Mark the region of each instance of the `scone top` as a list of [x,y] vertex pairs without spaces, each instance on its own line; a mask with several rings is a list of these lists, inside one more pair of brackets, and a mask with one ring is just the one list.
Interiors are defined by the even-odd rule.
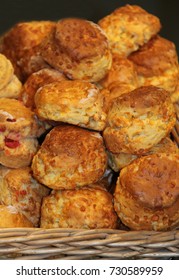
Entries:
[[141,205],[148,208],[155,209],[160,209],[170,207],[178,200],[179,194],[179,172],[178,174],[179,166],[179,155],[175,154],[167,155],[163,153],[158,153],[151,156],[146,156],[135,161],[133,164],[129,165],[121,171],[120,179],[120,183],[137,201]]
[[96,82],[103,78],[111,66],[112,58],[111,52],[109,46],[108,40],[103,30],[96,24],[90,21],[84,19],[74,18],[66,18],[58,21],[54,29],[45,40],[41,43],[41,54],[43,59],[52,67],[64,73],[68,78],[73,79],[78,79],[86,80],[92,82]]
[[71,59],[75,61],[79,61],[86,58],[92,58],[98,56],[99,54],[104,55],[108,47],[108,42],[104,33],[100,27],[96,24],[90,21],[85,20],[80,18],[66,18],[58,21],[56,28],[55,35],[56,40],[60,46],[62,50],[64,49],[71,57]]

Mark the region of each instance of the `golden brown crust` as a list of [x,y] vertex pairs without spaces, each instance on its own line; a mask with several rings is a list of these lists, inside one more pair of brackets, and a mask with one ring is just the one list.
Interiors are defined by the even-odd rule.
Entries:
[[55,24],[54,22],[48,21],[32,21],[30,22],[22,22],[18,23],[12,27],[9,31],[4,34],[1,45],[1,52],[7,56],[11,61],[15,69],[15,72],[19,78],[23,81],[27,78],[28,75],[45,67],[49,67],[47,65],[40,56],[38,47],[41,42],[45,37],[51,31]]
[[0,107],[0,163],[8,167],[17,168],[27,166],[31,163],[32,158],[37,151],[38,147],[38,142],[36,138],[39,134],[40,130],[39,131],[40,127],[34,113],[30,109],[25,107],[20,101],[13,99],[5,98],[1,98]]
[[99,85],[106,89],[106,90],[101,91],[101,92],[104,97],[104,104],[103,108],[107,113],[109,111],[115,98],[116,98],[123,94],[131,91],[138,87],[137,72],[136,74],[135,68],[132,62],[127,59],[127,58],[119,56],[118,54],[113,54],[112,59],[113,57],[112,64],[112,65],[106,76],[100,81],[99,80]]
[[75,81],[67,80],[68,81],[55,82],[45,85],[36,92],[35,97],[36,112],[39,117],[44,119],[64,122],[99,131],[101,131],[104,129],[106,122],[106,114],[103,110],[103,96],[100,92],[100,89],[92,83],[81,80],[80,81],[76,80]]
[[11,133],[7,138],[3,136],[2,138],[0,135],[0,142],[1,146],[0,153],[0,164],[7,167],[12,168],[19,168],[26,167],[30,165],[34,156],[37,152],[39,147],[38,140],[35,138],[21,138],[23,139],[18,138],[19,134],[15,133]]
[[79,187],[96,182],[102,177],[106,169],[107,161],[107,157],[103,143],[103,139],[98,132],[92,132],[76,126],[62,125],[54,128],[48,133],[38,152],[33,158],[32,167],[33,173],[36,179],[40,182],[53,189],[72,189],[78,186]]
[[32,137],[37,136],[38,132],[38,124],[36,120],[35,115],[30,109],[25,107],[20,101],[13,99],[5,98],[1,98],[0,103],[0,126],[2,127],[6,126],[5,130],[2,132],[10,132],[6,130],[8,130],[20,133],[23,137]]
[[13,169],[6,168],[1,166],[0,169],[0,204],[14,206],[20,212],[30,220],[35,227],[39,226],[40,216],[41,203],[43,197],[49,194],[50,190],[36,181],[32,176],[30,167]]
[[14,69],[12,64],[9,59],[8,59],[2,54],[0,54],[0,99],[1,97],[10,98],[18,98],[21,90],[22,85],[21,83],[14,73]]
[[140,7],[136,5],[126,5],[115,10],[110,14],[101,19],[98,23],[105,32],[110,43],[111,48],[113,53],[117,53],[124,56],[127,56],[152,38],[156,34],[160,31],[161,27],[160,20],[155,16],[149,13]]
[[163,89],[152,86],[141,87],[134,90],[115,99],[111,109],[108,114],[107,121],[107,125],[103,133],[104,139],[108,150],[114,153],[118,153],[143,154],[150,150],[152,146],[158,143],[169,134],[176,122],[175,110],[168,93]]
[[[133,160],[137,159],[140,155],[131,154],[123,153],[113,153],[108,151],[108,159],[109,165],[115,172],[119,172],[119,170],[130,164]],[[159,143],[155,145],[146,153],[141,156],[157,153],[165,153],[167,150],[167,152],[172,154],[175,153],[179,153],[179,150],[177,146],[170,138],[166,137],[167,138],[162,139]]]
[[138,76],[138,81],[140,86],[145,86],[152,85],[160,87],[172,93],[176,88],[179,76],[178,65],[178,58],[176,50],[174,43],[158,35],[153,38],[147,43],[143,46],[137,51],[131,54],[128,58],[134,63]]
[[32,109],[30,110],[34,110],[35,108],[34,98],[35,94],[38,89],[46,84],[48,84],[55,81],[61,81],[66,80],[66,78],[63,74],[56,70],[52,69],[45,68],[31,74],[23,85],[22,90],[21,90],[19,99],[22,100],[23,104],[27,107]]
[[133,89],[137,87],[138,87],[137,73],[135,69],[134,64],[128,59],[117,54],[113,54],[112,57],[112,65],[110,69],[106,75],[99,83],[104,87],[110,89],[111,85],[114,83],[125,84],[133,85]]
[[108,70],[111,66],[111,53],[109,49],[107,38],[99,26],[93,22],[78,18],[66,18],[58,21],[56,27],[46,40],[45,39],[41,45],[41,53],[44,60],[48,62],[51,66],[58,70],[62,71],[68,78],[73,79],[83,79],[88,81],[95,82],[103,78]]
[[91,185],[83,187],[83,189],[66,190],[58,191],[53,191],[50,196],[44,198],[42,206],[41,227],[44,228],[76,228],[87,229],[108,228],[115,229],[117,225],[117,216],[114,210],[112,196],[108,192],[96,185],[90,186]]
[[132,229],[137,230],[166,230],[173,227],[179,223],[179,184],[178,186],[179,178],[178,170],[179,166],[179,154],[163,154],[161,153],[148,156],[145,156],[137,160],[133,161],[133,163],[122,169],[122,170],[118,179],[114,196],[114,203],[115,209],[122,222]]
[[10,206],[0,205],[0,228],[9,228],[26,227],[33,227],[33,225],[22,213],[18,212],[18,211],[14,206]]

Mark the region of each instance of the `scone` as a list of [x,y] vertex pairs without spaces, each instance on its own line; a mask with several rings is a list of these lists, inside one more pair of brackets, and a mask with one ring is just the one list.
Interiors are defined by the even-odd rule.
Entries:
[[42,198],[50,193],[50,189],[42,185],[33,178],[31,172],[32,174],[30,167],[13,169],[8,168],[1,166],[0,169],[0,204],[8,206],[10,205],[13,206],[27,218],[35,227],[39,226],[41,206]]
[[54,69],[51,69],[45,68],[31,74],[27,79],[23,85],[20,93],[19,100],[21,100],[25,106],[29,108],[34,111],[35,107],[34,98],[35,94],[38,89],[46,84],[48,84],[55,81],[60,81],[67,80],[67,78],[60,72]]
[[100,27],[96,24],[90,21],[84,19],[76,18],[65,18],[58,21],[55,28],[46,39],[42,41],[41,48],[41,54],[44,60],[50,65],[54,68],[58,70],[63,72],[68,78],[73,79],[81,79],[86,80],[92,82],[96,82],[103,78],[111,66],[112,57],[111,54],[106,36]]
[[20,81],[16,76],[14,73],[14,69],[12,64],[10,60],[6,58],[7,57],[2,54],[0,54],[0,98],[4,97],[7,98],[15,98],[17,99],[19,97],[22,86],[21,82]]
[[117,53],[123,56],[127,56],[131,53],[135,51],[141,46],[152,38],[156,34],[160,31],[161,27],[160,20],[156,16],[149,13],[142,8],[136,5],[126,5],[115,10],[110,14],[101,19],[98,23],[100,27],[104,30],[109,41],[112,52]]
[[82,189],[66,190],[52,191],[51,195],[48,196],[43,199],[41,215],[41,223],[40,227],[45,228],[68,228],[89,229],[106,228],[111,229],[115,229],[117,225],[117,216],[114,210],[112,195],[102,188],[96,184],[92,186],[86,186]]
[[138,80],[137,73],[136,71],[133,63],[125,57],[121,57],[121,56],[117,54],[113,54],[112,56],[113,60],[112,61],[112,65],[110,69],[106,75],[98,84],[104,88],[107,89],[100,92],[103,94],[104,98],[104,105],[103,107],[107,114],[108,110],[109,111],[112,104],[115,98],[116,98],[123,94],[131,91],[138,87]]
[[138,78],[136,70],[134,64],[128,58],[124,57],[121,56],[115,53],[116,54],[112,54],[112,65],[105,77],[100,81],[99,80],[100,85],[106,88],[110,89],[114,87],[113,84],[117,84],[118,83],[119,85],[123,84],[132,85],[130,86],[134,89],[138,87]]
[[33,224],[20,212],[13,206],[10,206],[0,205],[0,228],[6,228],[29,227],[29,228],[33,227]]
[[123,223],[133,230],[167,230],[173,228],[179,224],[179,154],[172,154],[158,153],[142,157],[134,161],[129,165],[121,170],[120,175],[118,178],[114,195],[114,207],[119,217]]
[[[109,165],[115,172],[119,172],[120,170],[121,169],[130,164],[131,162],[139,157],[140,156],[135,154],[119,153],[114,153],[107,151],[108,157],[108,161]],[[179,153],[179,150],[177,146],[170,138],[166,137],[167,138],[162,139],[159,143],[153,146],[148,152],[143,154],[142,156],[157,153],[165,153],[166,151],[169,153]]]
[[51,21],[32,21],[28,22],[21,22],[16,24],[8,31],[4,35],[1,42],[0,51],[2,53],[10,59],[15,69],[15,73],[22,82],[31,74],[45,67],[50,67],[45,62],[40,55],[39,50],[39,45],[41,42],[55,26],[55,23]]
[[32,111],[24,106],[21,102],[15,99],[1,98],[0,101],[0,164],[8,167],[17,168],[27,166],[30,164],[32,159],[38,148],[38,144],[37,137],[39,134],[39,126],[38,121]]
[[95,85],[89,82],[81,80],[74,80],[76,81],[66,80],[68,81],[55,82],[45,85],[38,90],[35,95],[35,100],[36,112],[37,116],[46,120],[60,121],[63,122],[76,125],[94,130],[101,131],[104,129],[106,122],[106,114],[103,109],[103,96],[100,92],[100,89]]
[[33,174],[36,179],[43,184],[53,189],[73,189],[77,187],[82,187],[88,184],[97,182],[103,175],[107,166],[107,156],[106,154],[102,136],[97,132],[93,132],[76,126],[62,125],[53,128],[47,135],[36,155],[34,157],[32,163]]
[[176,121],[175,109],[167,91],[158,87],[150,86],[145,86],[136,89],[117,98],[115,100],[108,114],[106,127],[103,133],[103,135],[107,149],[114,153],[123,153],[140,155],[147,152],[169,134],[174,126]]
[[152,85],[160,87],[166,90],[172,95],[173,92],[175,92],[179,78],[179,73],[178,58],[176,48],[174,43],[158,35],[153,38],[147,43],[143,46],[137,51],[131,54],[128,58],[134,63],[136,71],[137,71],[139,86],[145,86]]

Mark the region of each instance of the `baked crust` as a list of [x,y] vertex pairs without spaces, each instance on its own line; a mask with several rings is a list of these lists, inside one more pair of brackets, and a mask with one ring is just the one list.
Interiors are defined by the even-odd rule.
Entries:
[[52,191],[51,195],[43,199],[41,221],[41,228],[76,228],[87,229],[108,228],[115,229],[117,225],[117,216],[114,210],[113,201],[112,195],[98,185],[96,184],[94,185],[85,186],[81,189],[67,190],[56,191]]
[[111,109],[108,114],[106,127],[103,133],[104,140],[108,150],[114,153],[125,153],[141,155],[149,151],[152,147],[158,143],[169,134],[176,122],[175,110],[171,100],[167,91],[157,87],[149,86],[147,87],[140,87],[115,99]]
[[130,60],[134,63],[138,77],[139,86],[145,86],[152,85],[160,87],[166,89],[171,95],[176,89],[179,77],[178,58],[176,48],[174,43],[158,35],[157,35],[144,45],[137,51],[131,54],[128,58]]
[[148,41],[155,35],[159,32],[161,28],[161,24],[159,18],[149,13],[142,8],[136,5],[126,5],[115,10],[110,14],[101,19],[98,23],[100,27],[104,30],[109,41],[112,52],[117,53],[123,56],[127,56],[131,53],[135,51],[141,46]]
[[18,212],[18,211],[14,206],[10,206],[0,205],[0,228],[9,228],[26,227],[33,227],[33,225],[22,213]]
[[42,198],[50,193],[50,189],[42,185],[33,178],[31,172],[32,174],[30,167],[12,169],[0,166],[0,204],[13,206],[27,218],[35,227],[39,226],[41,206]]
[[21,102],[15,99],[1,98],[0,101],[0,163],[8,167],[17,168],[27,166],[30,164],[32,159],[38,148],[38,144],[37,137],[39,134],[41,129],[37,120],[34,113],[30,109],[25,107]]
[[121,170],[120,175],[118,178],[114,195],[114,206],[117,213],[123,223],[133,230],[168,230],[179,224],[179,175],[178,171],[179,167],[179,154],[171,154],[159,153],[142,157],[134,161],[129,165]]
[[[139,157],[139,155],[123,153],[113,153],[108,151],[107,153],[108,155],[108,161],[109,165],[115,172],[119,172],[120,170],[121,169],[130,164],[131,162]],[[162,139],[159,143],[155,145],[146,153],[141,156],[157,153],[165,153],[166,151],[169,153],[179,153],[179,150],[177,146],[170,138],[166,137],[167,138]]]
[[59,121],[99,131],[101,131],[104,129],[106,122],[106,114],[103,109],[103,96],[100,92],[100,89],[95,85],[89,82],[81,80],[74,80],[76,81],[66,80],[68,81],[55,82],[45,85],[38,90],[35,95],[36,114],[41,118],[55,121]]
[[22,85],[20,81],[16,76],[14,73],[14,69],[12,64],[10,60],[6,58],[7,57],[2,54],[0,54],[0,98],[4,97],[7,98],[18,98],[21,90]]
[[56,69],[63,72],[68,78],[73,79],[81,79],[86,80],[92,82],[96,82],[103,78],[111,66],[111,59],[112,61],[111,53],[109,47],[108,41],[104,33],[98,25],[90,21],[78,18],[66,18],[58,21],[54,30],[50,34],[47,39],[44,40],[41,45],[41,54],[44,60],[50,65]]
[[54,69],[51,69],[45,68],[33,73],[28,77],[26,81],[23,85],[22,90],[21,90],[19,99],[23,102],[24,105],[34,111],[35,107],[34,97],[36,92],[38,89],[46,84],[48,84],[55,81],[61,81],[66,80],[66,77],[60,72]]
[[40,55],[39,50],[39,45],[44,38],[51,31],[55,24],[54,22],[50,21],[32,21],[28,22],[21,22],[16,24],[8,31],[4,34],[1,43],[1,52],[11,61],[13,65],[15,70],[15,74],[17,75],[20,80],[24,82],[29,75],[41,69],[49,66],[45,62]]
[[73,189],[77,187],[82,187],[88,184],[97,182],[103,175],[107,166],[107,157],[102,137],[99,132],[93,132],[76,126],[64,125],[54,127],[54,128],[49,132],[37,153],[34,157],[32,163],[32,168],[34,176],[41,183],[53,189]]

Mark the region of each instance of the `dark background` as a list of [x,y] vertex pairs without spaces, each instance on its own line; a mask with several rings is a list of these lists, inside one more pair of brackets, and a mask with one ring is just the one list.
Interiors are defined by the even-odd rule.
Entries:
[[78,17],[85,18],[92,21],[97,22],[101,18],[110,13],[116,8],[122,6],[126,4],[134,4],[139,5],[149,12],[159,17],[161,21],[162,25],[162,29],[160,33],[162,36],[174,42],[177,48],[178,54],[179,52],[179,2],[170,0],[135,0],[131,1],[131,0],[126,1],[122,0],[71,0],[73,1],[67,0],[32,0],[28,1],[24,0],[3,0],[3,4],[1,4],[0,19],[0,34],[4,33],[7,30],[16,23],[21,21],[42,20],[57,20],[64,17]]

